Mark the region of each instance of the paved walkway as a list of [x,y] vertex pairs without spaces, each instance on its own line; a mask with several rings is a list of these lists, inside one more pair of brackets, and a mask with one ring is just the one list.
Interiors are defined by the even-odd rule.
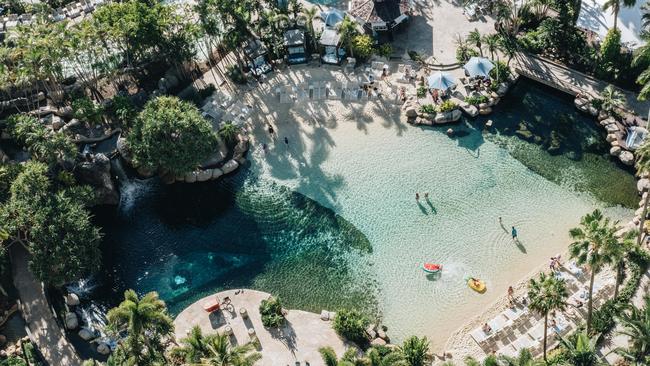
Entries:
[[51,311],[45,295],[42,283],[37,280],[28,269],[28,253],[21,245],[13,245],[11,251],[11,258],[14,280],[14,284],[18,291],[20,299],[20,310],[27,325],[30,338],[36,345],[48,364],[52,366],[76,366],[81,365],[81,360],[59,326]]
[[[519,74],[559,89],[571,94],[575,95],[579,93],[597,96],[609,83],[599,80],[577,71],[536,56],[524,53],[518,53],[512,61],[511,65]],[[650,108],[650,102],[646,101],[639,101],[635,93],[621,89],[618,89],[623,92],[627,100],[628,107],[638,115],[643,117],[647,116]]]
[[[331,327],[331,322],[321,320],[319,314],[296,310],[289,310],[286,316],[287,325],[278,331],[271,331],[263,327],[258,309],[261,301],[268,298],[270,294],[253,290],[247,290],[236,295],[234,290],[228,290],[204,298],[194,303],[180,313],[174,321],[176,340],[186,337],[191,328],[198,324],[205,334],[222,333],[228,325],[232,328],[233,334],[230,338],[233,344],[245,344],[250,342],[249,329],[253,329],[260,343],[258,350],[264,356],[257,364],[268,366],[303,365],[315,366],[324,364],[318,351],[320,347],[329,346],[333,348],[339,357],[345,352],[347,346]],[[231,298],[235,312],[224,310],[209,314],[204,311],[202,304],[217,295],[222,301],[227,295]],[[245,308],[249,316],[244,320],[239,313],[241,308]]]

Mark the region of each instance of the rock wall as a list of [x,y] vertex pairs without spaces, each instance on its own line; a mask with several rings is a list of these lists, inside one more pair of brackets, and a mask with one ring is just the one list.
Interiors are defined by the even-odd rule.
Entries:
[[120,199],[119,192],[112,179],[110,160],[106,155],[100,153],[93,155],[89,155],[85,161],[78,165],[75,174],[79,182],[83,184],[87,184],[94,188],[96,195],[96,204],[117,205]]

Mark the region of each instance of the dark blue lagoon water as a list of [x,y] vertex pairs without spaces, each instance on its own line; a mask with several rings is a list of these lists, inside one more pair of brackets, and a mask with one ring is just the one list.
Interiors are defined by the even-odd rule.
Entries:
[[321,307],[359,306],[370,311],[375,308],[375,287],[369,276],[363,276],[366,266],[361,259],[373,250],[368,239],[340,216],[300,194],[271,183],[260,183],[245,170],[236,176],[220,182],[167,186],[154,180],[129,182],[125,187],[121,205],[118,209],[98,212],[97,217],[106,234],[103,246],[104,266],[103,291],[94,292],[107,294],[103,300],[107,303],[114,303],[124,289],[133,288],[141,292],[158,291],[174,314],[193,301],[221,289],[242,287],[260,289],[279,295],[291,307],[320,311]]

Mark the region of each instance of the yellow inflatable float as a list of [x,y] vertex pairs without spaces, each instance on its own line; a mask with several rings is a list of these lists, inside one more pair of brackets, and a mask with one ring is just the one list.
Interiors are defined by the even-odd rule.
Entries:
[[483,293],[487,290],[485,282],[479,279],[473,278],[469,278],[467,283],[470,288],[479,293]]

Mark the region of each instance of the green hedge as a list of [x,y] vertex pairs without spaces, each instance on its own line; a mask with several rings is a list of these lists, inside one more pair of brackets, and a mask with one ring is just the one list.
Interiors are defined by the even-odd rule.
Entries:
[[599,308],[594,311],[592,317],[592,333],[595,334],[601,333],[602,334],[609,332],[615,325],[615,317],[619,315],[630,301],[636,292],[639,286],[642,277],[650,265],[650,255],[646,252],[641,251],[637,252],[633,252],[629,255],[628,266],[630,273],[630,277],[624,287],[619,293],[617,298],[608,300]]

